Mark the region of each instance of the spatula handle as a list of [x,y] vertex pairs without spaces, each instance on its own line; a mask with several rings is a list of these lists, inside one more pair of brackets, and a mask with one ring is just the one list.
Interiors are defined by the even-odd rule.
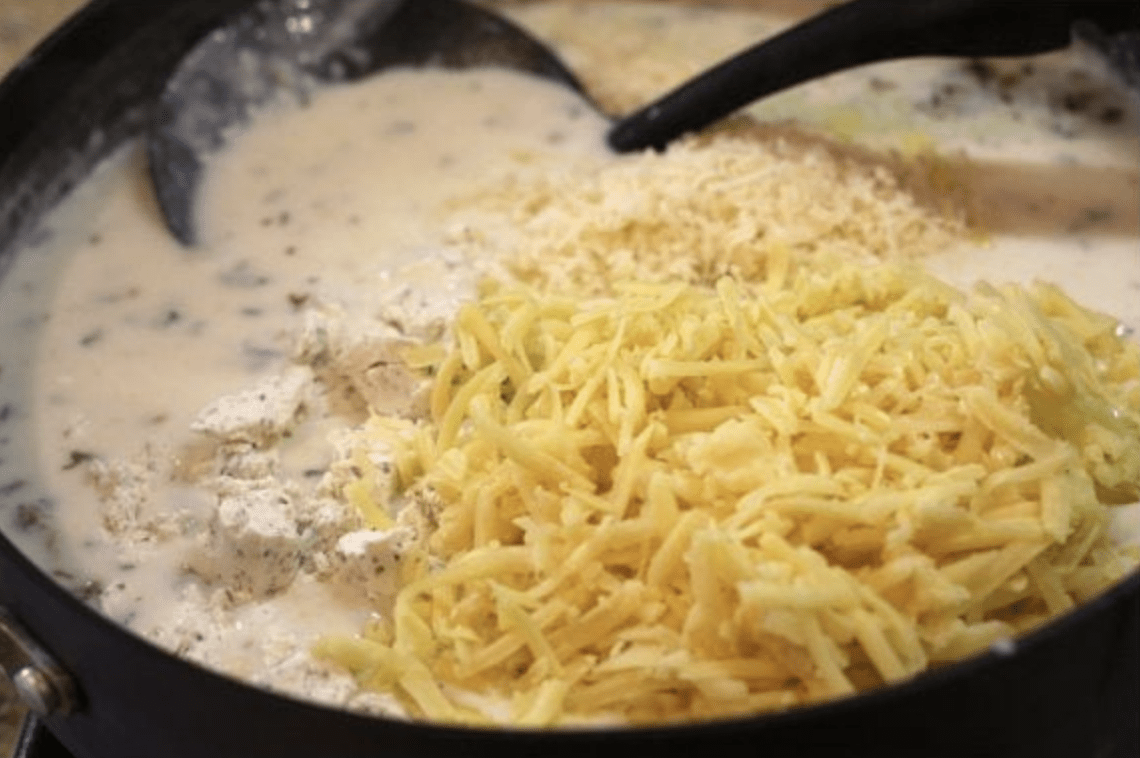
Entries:
[[1140,27],[1140,2],[1134,0],[853,0],[826,11],[727,60],[660,99],[616,123],[609,134],[610,147],[620,152],[663,146],[676,137],[701,128],[766,95],[823,75],[871,62],[918,56],[1021,56],[1063,48],[1070,43],[1072,23],[1081,19],[1091,20],[1108,33]]

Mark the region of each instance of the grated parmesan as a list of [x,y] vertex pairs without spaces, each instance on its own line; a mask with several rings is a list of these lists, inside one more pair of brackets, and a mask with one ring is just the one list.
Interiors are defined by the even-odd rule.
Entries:
[[759,135],[722,133],[710,138],[690,138],[670,147],[667,152],[608,157],[600,162],[583,161],[558,173],[529,170],[525,155],[503,166],[503,177],[453,204],[463,229],[455,241],[474,250],[473,259],[492,257],[506,243],[512,248],[503,275],[548,290],[610,294],[615,283],[630,280],[663,282],[679,280],[711,285],[724,276],[782,287],[803,263],[821,255],[847,263],[916,257],[940,249],[961,236],[961,223],[951,214],[935,213],[904,189],[901,180],[884,165],[873,165],[816,143]]

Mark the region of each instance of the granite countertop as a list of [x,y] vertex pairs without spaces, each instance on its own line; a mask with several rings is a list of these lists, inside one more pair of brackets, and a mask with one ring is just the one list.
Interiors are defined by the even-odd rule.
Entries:
[[0,0],[0,71],[6,71],[19,60],[48,32],[83,4],[84,0]]

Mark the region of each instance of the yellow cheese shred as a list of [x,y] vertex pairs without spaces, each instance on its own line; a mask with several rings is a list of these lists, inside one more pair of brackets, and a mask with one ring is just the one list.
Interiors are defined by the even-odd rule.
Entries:
[[356,640],[326,639],[317,652],[355,672],[362,685],[395,693],[414,716],[432,720],[529,725],[674,722],[790,707],[895,682],[1010,637],[1112,584],[1133,563],[1104,536],[1108,507],[1140,496],[1140,349],[1115,334],[1115,323],[1080,307],[1049,284],[958,292],[910,266],[797,266],[780,287],[727,276],[710,283],[615,281],[608,296],[585,298],[490,282],[457,319],[449,348],[438,355],[429,420],[417,423],[377,419],[360,432],[356,444],[396,447],[403,497],[432,503],[433,529],[408,567],[391,617]]

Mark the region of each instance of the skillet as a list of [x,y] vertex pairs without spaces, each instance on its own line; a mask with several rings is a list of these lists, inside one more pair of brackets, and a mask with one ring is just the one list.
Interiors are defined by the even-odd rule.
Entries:
[[[703,724],[624,730],[533,731],[464,729],[371,718],[267,693],[173,657],[104,618],[82,600],[83,587],[38,569],[0,532],[0,661],[11,675],[30,668],[48,682],[25,676],[27,694],[40,697],[43,724],[70,753],[81,758],[225,756],[322,756],[569,755],[678,754],[709,750],[727,756],[1036,756],[1136,756],[1140,750],[1140,574],[1132,574],[1111,591],[1008,647],[921,676],[909,683],[818,706],[783,713]],[[18,247],[36,238],[37,220],[119,144],[143,132],[165,75],[188,49],[225,14],[250,4],[250,0],[96,0],[43,44],[0,87],[0,275],[7,271]],[[36,527],[17,523],[30,491],[21,482],[0,482],[1,530]],[[14,409],[0,409],[0,458],[21,444],[8,430]]]

